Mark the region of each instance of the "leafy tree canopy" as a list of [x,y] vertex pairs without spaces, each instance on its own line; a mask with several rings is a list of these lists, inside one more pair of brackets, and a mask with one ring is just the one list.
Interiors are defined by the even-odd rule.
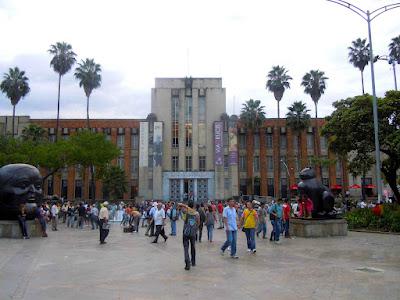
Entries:
[[109,165],[102,169],[98,176],[98,178],[102,180],[103,184],[103,190],[104,194],[109,196],[112,200],[121,199],[126,191],[127,192],[128,183],[125,174],[124,170],[117,166]]
[[262,125],[265,118],[264,106],[261,105],[261,101],[259,100],[255,100],[251,99],[245,102],[241,110],[240,118],[241,120],[247,128],[252,129],[258,128]]

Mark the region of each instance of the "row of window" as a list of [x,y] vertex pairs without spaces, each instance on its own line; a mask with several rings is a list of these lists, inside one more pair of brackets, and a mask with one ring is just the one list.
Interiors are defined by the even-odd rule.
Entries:
[[[177,156],[172,156],[171,160],[172,164],[171,169],[173,172],[179,171],[179,157]],[[185,170],[187,171],[191,171],[193,170],[192,161],[192,156],[185,156]],[[206,156],[199,156],[199,166],[198,170],[201,171],[206,171]]]

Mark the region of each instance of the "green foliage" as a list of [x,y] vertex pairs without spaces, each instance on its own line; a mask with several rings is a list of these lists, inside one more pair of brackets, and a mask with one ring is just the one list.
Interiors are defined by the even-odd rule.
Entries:
[[301,86],[305,87],[304,88],[305,93],[310,95],[315,104],[317,104],[321,96],[324,92],[326,88],[326,80],[328,79],[323,71],[315,70],[311,70],[311,71],[307,73],[303,76]]
[[397,62],[397,64],[400,64],[400,35],[392,39],[392,41],[389,45],[389,56]]
[[108,195],[112,200],[121,199],[126,191],[127,193],[128,183],[125,174],[124,170],[117,166],[108,166],[100,171],[98,178],[102,179],[103,185],[103,190],[104,194]]
[[261,127],[265,119],[265,117],[264,106],[260,106],[261,102],[260,100],[255,100],[251,99],[247,101],[243,105],[240,116],[241,121],[245,124],[246,127],[252,130]]
[[54,71],[60,75],[61,76],[65,75],[72,67],[74,64],[76,60],[76,54],[72,51],[72,47],[70,44],[63,42],[58,42],[54,45],[51,45],[49,50],[48,51],[49,53],[53,55],[53,57],[50,63],[50,66],[52,66]]
[[349,62],[353,64],[353,66],[357,68],[358,68],[362,73],[366,65],[368,65],[370,57],[369,54],[369,44],[366,43],[366,39],[362,39],[358,38],[357,40],[353,41],[352,42],[352,46],[348,47],[349,53]]
[[22,130],[22,133],[21,138],[26,141],[30,140],[31,141],[38,143],[44,142],[47,138],[47,136],[46,132],[43,128],[39,126],[34,124],[30,124]]
[[[330,150],[342,156],[351,153],[355,160],[354,171],[360,171],[364,168],[370,167],[371,160],[367,158],[374,155],[374,125],[372,121],[373,112],[372,109],[372,97],[367,94],[359,96],[335,102],[333,105],[335,110],[328,118],[322,130],[322,134],[328,137],[329,145]],[[385,98],[377,100],[378,110],[379,133],[380,151],[386,154],[383,158],[381,170],[394,193],[397,200],[400,202],[400,194],[397,187],[397,172],[400,168],[400,92],[396,91],[389,91],[385,94]],[[360,161],[365,164],[360,166]]]
[[1,90],[10,100],[12,105],[15,106],[20,100],[20,99],[24,97],[29,93],[30,89],[28,81],[30,80],[26,77],[24,71],[20,71],[18,67],[8,69],[10,73],[5,73],[2,81],[0,85]]
[[346,213],[345,218],[347,221],[350,229],[367,229],[381,231],[400,232],[400,205],[393,205],[387,204],[383,206],[383,213],[381,217],[374,215],[371,209],[367,208],[361,209],[356,209]]
[[83,59],[79,65],[76,69],[74,75],[78,81],[79,79],[79,86],[84,88],[84,91],[87,97],[90,97],[91,92],[96,88],[100,87],[101,83],[101,66],[95,63],[93,59],[87,59],[84,61]]
[[273,66],[272,70],[268,73],[267,77],[268,79],[266,84],[266,88],[271,92],[274,93],[274,97],[278,102],[282,99],[285,89],[289,89],[290,87],[290,82],[288,81],[292,80],[292,77],[288,75],[288,71],[282,66],[282,67],[278,65],[277,66]]
[[288,127],[289,127],[295,132],[299,134],[300,133],[309,127],[311,117],[309,113],[307,113],[311,110],[307,109],[307,108],[306,104],[301,101],[295,101],[292,105],[288,107],[288,112],[286,116],[286,120]]

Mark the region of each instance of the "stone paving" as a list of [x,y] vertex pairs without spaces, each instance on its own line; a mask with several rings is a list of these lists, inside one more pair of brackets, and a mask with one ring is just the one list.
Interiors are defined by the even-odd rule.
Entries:
[[224,240],[224,230],[215,230],[215,242],[211,244],[206,241],[206,229],[203,234],[204,241],[197,245],[197,266],[188,271],[184,270],[182,241],[180,228],[177,237],[170,237],[166,243],[151,244],[151,239],[144,236],[144,229],[138,234],[123,233],[118,224],[113,225],[106,245],[98,245],[98,231],[71,229],[64,228],[64,224],[60,224],[60,232],[49,232],[48,239],[34,238],[28,240],[0,239],[0,299],[86,299],[293,299],[400,299],[400,236],[350,232],[347,237],[312,239],[283,239],[282,244],[277,245],[261,239],[257,239],[257,254],[247,254],[244,233],[239,232],[238,250],[239,260],[233,260],[227,255],[221,257],[219,249]]

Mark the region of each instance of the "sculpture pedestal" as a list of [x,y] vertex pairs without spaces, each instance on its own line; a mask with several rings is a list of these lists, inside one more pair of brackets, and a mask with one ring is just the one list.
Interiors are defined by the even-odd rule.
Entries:
[[[20,227],[18,221],[12,220],[0,220],[0,238],[22,238],[22,235]],[[41,237],[42,235],[41,227],[39,223],[37,221],[33,220],[28,220],[27,222],[26,220],[27,226],[27,230],[29,237]]]
[[314,237],[344,236],[347,236],[347,221],[344,219],[325,219],[321,220],[311,219],[298,219],[294,218],[290,220],[290,225],[289,227],[291,236],[304,237],[308,238],[309,237],[313,238]]

